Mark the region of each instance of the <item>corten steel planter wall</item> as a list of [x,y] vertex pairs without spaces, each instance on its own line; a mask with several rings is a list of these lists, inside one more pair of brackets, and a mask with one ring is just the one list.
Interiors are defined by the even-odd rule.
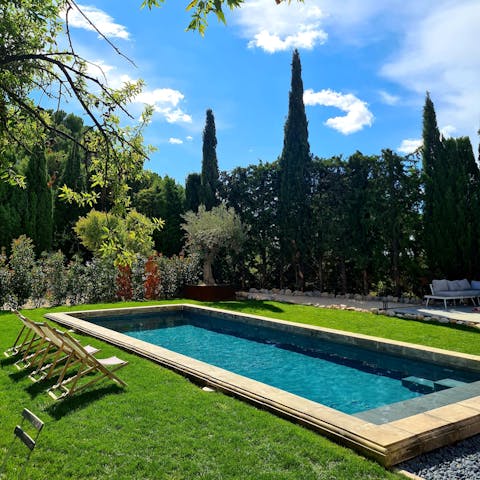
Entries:
[[186,285],[183,292],[185,298],[197,300],[202,301],[212,301],[231,300],[235,300],[235,288],[231,286],[227,285]]

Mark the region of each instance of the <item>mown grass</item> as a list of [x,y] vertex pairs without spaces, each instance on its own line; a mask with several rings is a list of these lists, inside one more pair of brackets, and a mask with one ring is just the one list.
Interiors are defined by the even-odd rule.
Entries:
[[[102,348],[100,356],[118,355],[131,363],[118,374],[129,384],[125,391],[106,381],[85,394],[56,403],[45,392],[45,384],[31,384],[24,372],[18,372],[10,360],[2,359],[0,366],[0,455],[2,459],[11,442],[13,427],[19,420],[22,407],[28,407],[47,423],[27,468],[26,477],[32,480],[45,479],[187,479],[349,479],[385,479],[402,478],[351,451],[327,440],[320,435],[235,399],[219,393],[206,393],[186,379],[158,365],[95,339],[79,337],[84,344],[89,343]],[[478,333],[470,330],[411,322],[356,312],[326,310],[303,306],[266,302],[215,302],[212,306],[401,340],[478,354]],[[16,317],[8,313],[0,313],[0,352],[12,344],[20,326]],[[67,310],[64,306],[53,309],[38,309],[25,312],[32,320],[41,321],[45,312]],[[14,478],[15,460],[19,459],[17,448],[7,466],[8,478]],[[78,307],[69,309],[104,308],[115,306],[105,304]]]
[[244,302],[220,302],[209,304],[214,307],[223,308],[285,320],[369,335],[466,353],[480,355],[480,330],[460,325],[432,323],[421,321],[408,320],[365,312],[319,308],[301,305],[264,301],[246,301]]

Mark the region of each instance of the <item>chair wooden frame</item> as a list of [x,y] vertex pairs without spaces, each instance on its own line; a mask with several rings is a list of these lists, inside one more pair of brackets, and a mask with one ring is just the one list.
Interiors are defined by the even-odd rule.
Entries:
[[47,324],[43,322],[34,322],[23,315],[19,312],[15,312],[26,328],[31,330],[37,340],[35,345],[32,344],[24,350],[21,358],[15,362],[15,366],[20,370],[27,368],[40,368],[46,360],[56,351],[56,346],[44,332],[41,328]]
[[[18,477],[21,478],[32,453],[36,445],[39,434],[40,435],[45,423],[29,410],[24,408],[22,412],[22,419],[21,424],[16,426],[14,429],[14,436],[10,447],[5,456],[0,472],[3,473],[15,442],[17,438],[28,448],[28,452]],[[23,426],[25,421],[28,421],[35,430],[36,431],[34,437],[33,437],[27,432]]]
[[[71,348],[65,340],[64,332],[53,327],[45,323],[41,323],[36,325],[56,348],[56,351],[49,363],[45,364],[45,361],[40,362],[36,370],[31,373],[29,377],[33,382],[37,382],[46,379],[50,378],[60,370],[60,376],[63,377],[67,369],[75,365],[78,361],[75,356],[75,352]],[[99,352],[99,349],[87,344],[84,348],[89,354],[93,355]],[[74,341],[78,343],[78,340],[74,339]]]
[[11,312],[17,316],[22,323],[22,327],[17,336],[12,347],[8,348],[3,354],[7,357],[13,357],[21,354],[25,355],[28,351],[32,350],[41,339],[41,336],[37,335],[35,331],[31,329],[30,325],[23,320],[28,320],[18,310],[12,309]]
[[[115,356],[102,359],[98,359],[91,354],[67,332],[62,332],[62,336],[65,342],[73,352],[62,371],[56,384],[47,390],[48,394],[56,400],[71,396],[85,389],[102,380],[107,378],[124,387],[128,385],[113,373],[129,363]],[[65,378],[68,369],[71,365],[73,361],[78,365],[78,369],[75,374],[67,378]],[[85,382],[80,381],[87,375],[91,378]]]

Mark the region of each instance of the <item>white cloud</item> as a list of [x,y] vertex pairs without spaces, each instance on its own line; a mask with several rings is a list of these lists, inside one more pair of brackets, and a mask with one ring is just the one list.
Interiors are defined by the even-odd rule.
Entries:
[[[68,16],[69,26],[84,29],[91,31],[96,31],[92,24],[104,35],[107,37],[119,38],[127,40],[129,39],[130,35],[125,26],[115,23],[114,19],[104,11],[92,6],[82,5],[77,5],[80,9],[91,22],[90,24],[86,19],[77,9],[73,8],[69,11]],[[65,12],[61,15],[65,20]]]
[[379,94],[382,102],[388,105],[392,106],[397,105],[400,100],[400,96],[393,95],[385,91],[381,90],[380,89]]
[[193,137],[189,135],[186,137],[187,142],[188,141],[193,141]]
[[179,139],[180,138],[170,137],[168,141],[171,144],[183,144],[183,140]]
[[421,147],[423,143],[422,139],[405,139],[397,149],[397,151],[406,155],[414,152],[419,148]]
[[159,88],[152,90],[145,90],[135,97],[135,102],[153,105],[155,111],[165,118],[168,123],[192,123],[192,117],[177,106],[184,100],[184,96],[180,91],[168,88]]
[[260,48],[269,53],[294,49],[313,49],[316,45],[325,43],[328,37],[327,33],[320,27],[320,21],[324,16],[321,9],[313,3],[307,4],[300,2],[283,2],[277,6],[272,0],[247,0],[231,19],[241,27],[242,35],[249,40],[248,48]]
[[305,105],[318,105],[329,106],[338,108],[347,113],[345,116],[339,116],[328,119],[324,124],[346,135],[356,132],[362,129],[366,126],[371,126],[373,122],[374,118],[373,114],[369,111],[367,103],[359,99],[352,94],[344,94],[327,89],[315,93],[311,88],[304,91],[304,101]]
[[270,33],[264,30],[253,37],[255,38],[248,43],[248,48],[253,48],[258,47],[269,53],[274,53],[280,51],[287,51],[295,48],[312,50],[317,42],[324,43],[326,39],[326,34],[323,32],[312,30],[301,31],[294,35],[289,35],[282,39],[279,35]]
[[178,105],[180,101],[184,99],[184,95],[180,91],[167,88],[158,88],[153,90],[146,90],[141,92],[136,98],[137,101],[152,105],[161,104],[169,104],[174,107]]
[[446,138],[451,137],[457,130],[457,128],[455,126],[451,125],[447,125],[441,128],[440,129],[440,133]]
[[476,131],[479,127],[480,111],[480,90],[477,85],[480,74],[480,57],[477,52],[480,41],[480,30],[477,23],[480,18],[480,2],[469,0],[457,0],[453,2],[439,0],[431,5],[427,14],[414,19],[410,24],[400,51],[380,70],[382,74],[415,93],[423,99],[426,91],[430,92],[431,97],[434,102],[439,124],[448,124],[455,127],[459,133],[476,139]]
[[94,60],[87,63],[87,69],[86,73],[90,76],[99,80],[103,82],[108,79],[108,74],[117,68],[115,66],[106,64],[103,60],[99,59],[98,60]]

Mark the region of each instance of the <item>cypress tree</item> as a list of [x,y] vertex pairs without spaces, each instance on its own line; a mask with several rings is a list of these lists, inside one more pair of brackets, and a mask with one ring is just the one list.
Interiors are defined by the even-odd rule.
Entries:
[[206,112],[206,125],[203,133],[202,162],[201,180],[202,192],[201,202],[205,205],[207,211],[211,210],[211,209],[219,204],[217,193],[219,181],[219,175],[216,151],[217,142],[214,116],[212,110],[208,109]]
[[25,175],[27,184],[27,209],[25,219],[25,229],[27,236],[33,240],[37,254],[51,249],[52,245],[53,214],[52,193],[47,181],[47,169],[45,153],[39,146],[31,153]]
[[[73,229],[74,224],[82,214],[86,213],[84,208],[79,207],[76,203],[70,204],[60,199],[57,194],[55,198],[55,208],[54,215],[55,223],[54,227],[55,233],[55,244],[66,254],[73,254],[76,246],[78,247],[78,241]],[[81,170],[81,160],[77,145],[72,143],[70,149],[64,168],[59,181],[60,186],[65,185],[80,193],[85,187],[84,177]]]
[[433,276],[440,275],[440,263],[443,254],[441,246],[443,233],[439,231],[438,218],[442,214],[441,207],[445,193],[444,184],[448,179],[445,162],[445,156],[442,152],[443,148],[433,103],[427,91],[423,113],[423,138],[422,157],[424,192],[423,219],[423,240],[427,264]]
[[185,212],[184,207],[184,192],[181,186],[176,184],[175,180],[165,175],[161,182],[161,205],[160,216],[165,222],[164,228],[160,231],[154,232],[153,236],[156,250],[168,256],[178,254],[182,248],[183,244],[183,232],[181,226],[183,222],[182,216]]
[[24,232],[23,219],[24,213],[26,209],[26,192],[17,185],[10,185],[9,183],[0,181],[0,252],[3,247],[9,255],[12,241],[20,236]]
[[296,288],[303,289],[304,283],[304,269],[306,252],[309,239],[310,211],[310,172],[312,163],[308,138],[308,126],[303,99],[303,83],[301,75],[301,65],[298,50],[294,50],[292,60],[291,89],[289,95],[289,109],[284,131],[284,144],[279,163],[280,176],[279,195],[279,218],[281,259],[288,284],[293,280]]
[[185,187],[185,211],[192,211],[196,213],[201,202],[201,175],[197,173],[192,173],[187,176]]
[[479,243],[478,239],[479,227],[479,198],[480,176],[478,167],[476,163],[471,142],[467,136],[455,139],[448,139],[444,141],[444,149],[445,161],[449,168],[449,183],[444,200],[443,213],[441,231],[444,244],[444,250],[447,254],[442,263],[442,270],[448,278],[472,278],[478,274],[479,266]]

